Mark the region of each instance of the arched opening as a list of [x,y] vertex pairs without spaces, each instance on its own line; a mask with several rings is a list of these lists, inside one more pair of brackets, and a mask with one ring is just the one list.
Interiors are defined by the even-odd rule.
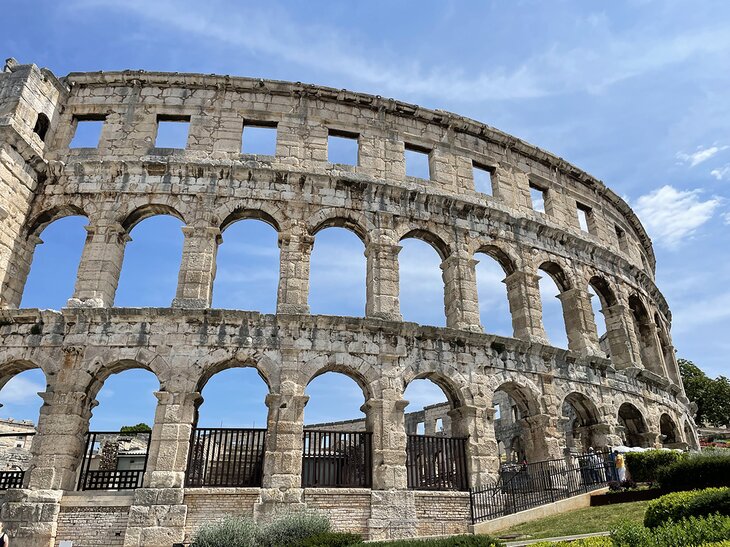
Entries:
[[255,310],[264,313],[275,313],[276,309],[280,262],[280,254],[278,244],[278,232],[276,226],[270,222],[262,219],[245,218],[225,224],[222,241],[218,247],[212,305],[216,308]]
[[81,463],[78,484],[78,490],[127,490],[141,487],[148,460],[151,435],[157,404],[154,393],[161,388],[155,374],[133,362],[121,362],[103,371],[102,375],[96,378],[90,388],[89,395],[98,401],[98,406],[93,408]]
[[403,396],[408,403],[405,411],[404,422],[407,438],[407,450],[406,466],[408,487],[412,489],[447,490],[464,490],[468,488],[468,482],[466,458],[466,429],[465,418],[456,410],[460,405],[458,394],[449,382],[439,377],[431,375],[425,375],[409,382]]
[[307,487],[369,487],[372,483],[372,430],[370,422],[362,410],[366,397],[363,387],[346,373],[327,371],[311,380],[304,392],[310,397],[305,408],[302,469],[302,486]]
[[199,388],[201,395],[196,411],[186,474],[186,487],[255,487],[262,485],[265,443],[268,415],[266,398],[271,389],[259,371],[248,363],[229,362],[222,364],[201,380]]
[[680,378],[679,369],[676,357],[668,335],[668,330],[663,322],[660,318],[658,313],[655,313],[654,320],[657,330],[657,335],[659,340],[660,348],[668,376],[673,383],[678,386],[680,385]]
[[46,136],[48,131],[50,127],[50,121],[47,115],[43,113],[38,113],[34,127],[33,131],[37,134],[41,141],[45,141]]
[[126,244],[118,288],[115,299],[115,305],[121,307],[169,307],[175,296],[181,260],[183,243],[182,222],[179,217],[165,210],[161,213],[148,211],[152,216],[138,216],[134,213],[125,223],[124,227],[129,230],[131,240]]
[[639,410],[633,405],[629,403],[624,403],[619,407],[618,416],[618,421],[619,425],[622,429],[622,437],[625,445],[631,447],[646,447],[652,444],[648,438],[648,429],[643,416]]
[[672,448],[682,443],[681,435],[678,426],[668,413],[663,413],[660,418],[660,439],[663,446]]
[[[611,346],[612,342],[608,330],[608,323],[612,318],[612,314],[617,313],[611,309],[616,303],[616,298],[613,291],[607,281],[603,278],[599,276],[595,276],[590,279],[588,287],[588,292],[591,298],[591,305],[594,317],[594,321],[596,326],[600,349],[607,357],[611,357],[613,352]],[[621,342],[617,340],[614,340],[613,345]]]
[[508,337],[512,337],[514,333],[506,286],[504,282],[504,278],[515,271],[513,262],[504,252],[497,248],[488,246],[481,249],[474,257],[479,261],[476,267],[476,275],[480,316],[480,320],[486,332],[497,334]]
[[366,266],[365,247],[363,241],[357,232],[347,227],[339,227],[334,225],[318,229],[315,233],[315,241],[311,255],[309,304],[311,313],[342,316],[364,316],[366,299]]
[[593,402],[587,396],[574,391],[566,396],[561,407],[562,413],[562,423],[565,440],[566,450],[579,453],[588,452],[590,448],[602,448],[606,446],[605,431],[600,431],[598,410]]
[[444,283],[441,267],[442,260],[447,256],[445,246],[435,236],[418,231],[414,231],[403,237],[400,243],[402,248],[398,255],[399,268],[400,306],[403,319],[425,325],[442,326],[446,325],[444,290]]
[[699,447],[694,429],[687,419],[684,422],[684,438],[690,449],[691,450],[699,450]]
[[494,413],[493,423],[496,441],[502,443],[506,450],[501,457],[501,469],[509,471],[514,465],[526,462],[530,463],[548,459],[548,451],[544,436],[544,427],[537,417],[540,413],[538,400],[530,390],[513,382],[506,382],[498,387],[494,393],[492,402]]
[[3,486],[19,488],[22,484],[24,473],[28,468],[31,460],[31,444],[36,431],[40,411],[43,401],[38,394],[46,391],[46,379],[42,370],[27,362],[17,362],[5,366],[0,379],[0,431],[0,472],[3,476]]
[[30,249],[32,253],[32,263],[22,296],[21,307],[28,308],[41,308],[60,309],[66,306],[67,301],[73,294],[77,274],[86,236],[85,227],[88,223],[88,218],[81,216],[72,215],[54,220],[45,226],[40,233],[40,247],[36,246],[34,251]]
[[635,295],[629,296],[629,307],[631,311],[632,320],[634,331],[639,348],[641,364],[647,369],[661,376],[665,376],[662,362],[657,362],[661,355],[655,346],[654,334],[651,325],[651,318],[646,308],[640,298]]
[[545,332],[549,342],[555,347],[568,348],[567,330],[563,310],[563,305],[560,300],[561,293],[569,288],[566,276],[560,266],[551,262],[545,262],[538,269],[548,275],[541,275],[539,282],[542,307],[542,319]]

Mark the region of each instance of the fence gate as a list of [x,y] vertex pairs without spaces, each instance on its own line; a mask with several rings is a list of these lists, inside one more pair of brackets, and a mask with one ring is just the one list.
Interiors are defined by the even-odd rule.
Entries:
[[466,460],[465,438],[449,438],[441,436],[408,435],[407,442],[407,478],[408,488],[422,490],[455,490],[464,491],[468,489],[468,484]]
[[199,428],[192,431],[186,476],[186,487],[218,486],[223,487],[259,487],[262,483],[266,429]]
[[151,432],[126,433],[114,432],[88,432],[86,444],[77,487],[78,490],[127,490],[141,487],[147,464]]
[[338,487],[369,488],[372,484],[372,432],[349,432],[335,431],[305,430],[303,438],[302,487]]

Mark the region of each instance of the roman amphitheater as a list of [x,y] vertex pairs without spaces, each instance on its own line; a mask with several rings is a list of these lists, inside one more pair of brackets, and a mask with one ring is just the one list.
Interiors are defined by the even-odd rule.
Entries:
[[[685,397],[670,336],[671,311],[654,281],[655,258],[649,237],[628,204],[601,182],[558,157],[474,120],[381,97],[299,83],[210,75],[135,71],[72,73],[64,77],[9,59],[0,75],[0,386],[24,370],[41,368],[47,383],[27,466],[0,474],[1,518],[15,546],[166,546],[186,542],[197,525],[226,514],[265,518],[277,510],[307,507],[328,513],[337,528],[379,538],[466,532],[471,524],[469,491],[494,485],[499,468],[499,422],[513,431],[509,447],[529,462],[562,459],[569,449],[618,445],[696,447],[691,405]],[[262,219],[278,232],[280,263],[276,314],[210,308],[217,250],[228,227],[242,219]],[[147,217],[172,214],[184,223],[184,244],[175,299],[165,308],[115,308],[115,293],[130,231]],[[310,257],[316,234],[327,227],[346,227],[363,241],[367,263],[367,304],[364,318],[310,315],[308,303]],[[41,231],[68,215],[84,215],[89,221],[74,291],[63,310],[24,309],[19,306]],[[160,382],[152,434],[116,440],[110,468],[103,435],[88,431],[98,392],[110,376],[132,368],[151,370]],[[268,386],[266,429],[216,430],[195,427],[201,390],[214,374],[232,367],[255,367]],[[399,249],[405,238],[418,238],[434,248],[441,258],[446,328],[402,322],[399,301]],[[347,374],[363,389],[365,421],[303,427],[306,385],[328,370]],[[475,273],[477,260],[495,260],[503,270],[514,335],[497,337],[481,324]],[[424,435],[407,426],[404,392],[409,383],[426,377],[443,389],[449,404],[415,418],[426,422]],[[569,348],[555,348],[546,341],[538,280],[547,275],[558,285]],[[241,136],[246,126],[275,129],[276,152],[269,156],[242,154]],[[156,147],[157,128],[169,121],[188,125],[187,145],[178,149]],[[328,163],[328,143],[335,136],[357,145],[356,165]],[[103,123],[97,147],[69,147],[78,127],[91,121]],[[406,176],[406,158],[410,152],[428,158],[427,177]],[[607,334],[598,337],[589,288],[598,296]],[[475,174],[489,177],[491,192],[475,191]],[[143,456],[143,466],[120,464],[134,454]]]

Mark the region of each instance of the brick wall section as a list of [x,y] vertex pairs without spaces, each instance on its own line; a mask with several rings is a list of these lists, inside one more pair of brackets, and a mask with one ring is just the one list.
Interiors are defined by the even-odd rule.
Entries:
[[185,530],[186,539],[190,539],[195,531],[201,526],[206,523],[221,519],[226,516],[244,516],[253,517],[254,504],[259,501],[260,491],[256,488],[201,488],[186,490],[184,501],[188,508]]
[[370,516],[371,493],[369,489],[305,489],[304,499],[308,509],[320,511],[329,517],[335,531],[343,531],[360,534],[367,539],[368,533],[368,520]]
[[110,547],[123,545],[129,510],[129,506],[100,506],[98,507],[62,507],[57,522],[56,547],[63,540],[72,540],[74,547]]
[[416,497],[416,511],[418,522],[418,536],[426,536],[467,533],[470,515],[470,507],[469,494],[465,492],[417,492]]

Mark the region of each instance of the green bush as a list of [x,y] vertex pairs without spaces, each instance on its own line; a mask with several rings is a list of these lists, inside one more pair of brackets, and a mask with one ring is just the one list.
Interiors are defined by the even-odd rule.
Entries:
[[366,547],[466,547],[501,547],[505,544],[491,536],[485,535],[460,535],[444,538],[420,540],[415,539],[409,540],[400,540],[385,542],[368,543]]
[[716,513],[730,517],[730,488],[710,488],[702,490],[678,492],[670,493],[650,502],[644,515],[644,526],[653,528],[669,520],[676,521],[692,516],[704,516]]
[[328,532],[306,538],[292,544],[292,547],[345,547],[362,544],[362,539],[360,535],[356,534],[337,532]]
[[628,453],[625,456],[625,462],[632,479],[636,482],[657,482],[657,471],[663,467],[674,463],[682,459],[684,455],[680,453],[676,452],[657,450],[649,450],[651,451]]
[[258,546],[263,547],[287,547],[299,541],[332,531],[329,519],[323,514],[310,511],[296,511],[294,512],[284,512],[277,515],[268,523],[260,527],[257,534]]
[[252,519],[245,517],[227,517],[220,520],[206,524],[199,528],[194,535],[193,542],[193,547],[256,547],[257,543],[257,528]]
[[531,543],[529,547],[613,547],[614,544],[611,538],[607,536],[597,536],[570,541],[552,542],[548,541],[536,543]]
[[719,455],[705,456],[699,454],[682,459],[660,469],[657,474],[657,478],[661,487],[668,491],[679,491],[713,487],[730,487],[730,455]]
[[730,540],[730,517],[719,515],[712,515],[705,517],[691,517],[677,522],[669,521],[653,529],[648,528],[636,523],[626,523],[621,525],[611,533],[611,537],[616,547],[699,547],[709,543]]

